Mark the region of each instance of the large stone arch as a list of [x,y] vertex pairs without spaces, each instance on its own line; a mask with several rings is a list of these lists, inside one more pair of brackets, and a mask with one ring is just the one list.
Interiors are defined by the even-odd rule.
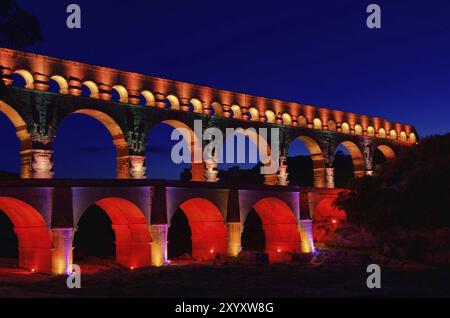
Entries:
[[116,149],[117,175],[117,179],[127,179],[129,176],[128,166],[129,156],[129,148],[123,131],[119,124],[109,115],[101,111],[94,109],[80,109],[71,113],[67,116],[65,118],[73,114],[80,114],[88,116],[93,118],[100,122],[107,129],[110,134],[112,138],[113,143]]
[[52,254],[52,242],[46,222],[40,213],[30,205],[20,200],[9,197],[0,197],[0,211],[4,212],[14,225],[14,231],[17,235],[19,247],[19,266],[28,270],[43,273],[52,273],[52,268],[51,256]]
[[227,254],[227,233],[224,219],[220,211],[213,203],[206,199],[202,198],[193,198],[183,202],[180,206],[180,208],[184,213],[188,220],[191,232],[192,250],[192,257],[197,260],[205,261],[212,260],[219,254]]
[[32,155],[32,141],[25,122],[16,110],[6,103],[0,100],[0,112],[2,113],[9,119],[16,129],[16,136],[20,139],[21,149],[20,153],[21,157],[21,178],[28,179],[32,177],[31,165]]
[[393,148],[387,145],[381,144],[383,145],[378,145],[377,148],[383,154],[387,160],[391,160],[395,158],[396,157],[396,153]]
[[[265,184],[272,185],[277,185],[277,177],[276,175],[277,171],[264,170],[271,167],[275,167],[273,160],[278,160],[278,158],[273,158],[271,146],[269,142],[269,136],[263,137],[255,128],[250,126],[245,128],[241,127],[235,127],[234,130],[235,135],[239,135],[245,138],[247,137],[256,147],[260,158],[260,162],[263,164],[263,171],[261,171],[265,178]],[[229,137],[226,133],[226,127],[221,127],[224,138],[224,148],[226,144]],[[246,153],[249,149],[245,148]],[[224,160],[227,158],[223,158]],[[265,163],[262,161],[266,161]]]
[[151,130],[160,124],[165,124],[170,126],[181,134],[183,138],[186,142],[191,156],[191,165],[192,181],[204,181],[204,166],[203,157],[202,142],[194,132],[194,131],[189,125],[182,121],[177,119],[166,119],[155,124],[147,130],[147,138],[146,136],[147,143],[151,132]]
[[146,218],[140,208],[130,201],[119,197],[107,197],[94,203],[103,210],[111,220],[113,229],[115,234],[116,254],[116,262],[120,265],[130,268],[146,267],[151,265],[151,244],[152,240]]
[[325,170],[326,166],[324,153],[321,147],[317,141],[311,137],[303,135],[299,135],[294,139],[301,141],[305,145],[309,152],[313,163],[314,187],[321,188],[326,188],[325,175]]
[[363,177],[365,173],[364,160],[363,154],[358,146],[358,145],[351,141],[345,140],[347,141],[343,141],[340,145],[344,146],[347,150],[351,156],[354,168],[354,176],[357,177]]
[[253,205],[253,209],[258,215],[261,220],[265,236],[265,251],[268,253],[270,262],[283,261],[283,253],[299,253],[301,249],[301,243],[297,220],[293,212],[286,203],[277,198],[264,198]]

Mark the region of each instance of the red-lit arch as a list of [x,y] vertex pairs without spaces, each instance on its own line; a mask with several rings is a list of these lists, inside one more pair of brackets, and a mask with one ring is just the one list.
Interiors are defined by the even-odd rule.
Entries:
[[191,229],[192,251],[192,258],[199,260],[213,260],[217,254],[226,254],[227,250],[226,228],[223,217],[218,208],[208,200],[201,198],[193,198],[181,204],[180,208],[185,214],[189,222],[189,225]]
[[287,252],[300,253],[300,244],[301,244],[297,221],[294,214],[288,205],[279,199],[275,198],[266,198],[257,202],[253,207],[253,208],[261,219],[265,236],[266,246],[265,250],[269,255],[269,261],[273,262],[282,261],[282,252]]
[[339,224],[346,220],[346,215],[345,211],[341,210],[334,206],[334,202],[337,198],[337,194],[332,196],[328,196],[322,199],[317,205],[314,210],[313,217],[313,232],[314,240],[319,242],[326,241],[330,238],[329,235],[333,233],[337,228]]
[[151,245],[152,239],[149,230],[147,221],[141,210],[136,205],[129,201],[121,198],[112,197],[103,199],[97,202],[96,205],[103,209],[111,220],[113,229],[115,233],[116,245],[116,262],[123,266],[136,268],[150,266],[151,262]]
[[9,197],[0,197],[0,211],[4,212],[14,225],[14,231],[18,237],[19,251],[19,266],[26,269],[44,273],[51,273],[51,256],[52,242],[46,222],[36,209],[21,200]]

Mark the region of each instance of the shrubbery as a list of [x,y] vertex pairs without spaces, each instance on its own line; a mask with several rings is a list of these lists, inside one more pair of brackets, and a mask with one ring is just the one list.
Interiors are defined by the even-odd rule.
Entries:
[[351,191],[346,193],[341,193],[335,203],[337,207],[344,209],[347,213],[348,222],[379,231],[406,228],[411,229],[433,227],[450,227],[450,134],[442,136],[434,136],[424,139],[416,146],[403,150],[394,161],[386,163],[379,176],[352,180],[350,187]]

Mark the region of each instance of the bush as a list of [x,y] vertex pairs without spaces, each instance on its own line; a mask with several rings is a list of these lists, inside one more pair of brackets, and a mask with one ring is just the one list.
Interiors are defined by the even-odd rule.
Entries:
[[349,192],[341,193],[335,203],[338,208],[344,209],[347,213],[348,222],[375,230],[391,230],[399,228],[408,228],[445,227],[450,226],[450,134],[442,136],[432,136],[421,141],[419,145],[402,150],[393,161],[386,163],[379,176],[356,179],[351,182]]

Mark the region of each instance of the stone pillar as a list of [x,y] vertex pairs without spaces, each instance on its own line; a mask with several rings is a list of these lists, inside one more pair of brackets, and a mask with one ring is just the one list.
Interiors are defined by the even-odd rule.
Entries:
[[313,169],[314,179],[314,187],[319,188],[324,188],[326,187],[325,178],[324,174],[325,174],[324,168],[315,168]]
[[269,185],[274,186],[272,185],[277,185],[278,181],[278,175],[276,174],[265,174],[264,177],[264,183],[265,185]]
[[286,157],[281,157],[280,160],[280,164],[278,174],[278,185],[283,186],[288,186],[289,183],[288,178],[287,168],[288,168],[286,161],[287,160]]
[[205,174],[204,163],[192,163],[191,173],[192,175],[191,181],[200,182],[206,181],[205,180]]
[[329,168],[325,168],[326,186],[326,187],[330,189],[334,189],[335,188],[334,173],[334,168],[328,167]]
[[129,169],[129,158],[127,157],[118,157],[117,159],[116,157],[117,163],[117,179],[128,179],[130,178]]
[[34,89],[41,91],[48,91],[49,87],[49,77],[46,75],[38,73],[35,73],[34,76]]
[[230,118],[231,116],[231,106],[224,104],[222,105],[223,111],[223,116],[227,118]]
[[53,246],[52,253],[52,274],[57,275],[67,275],[71,273],[71,267],[73,263],[73,244],[74,228],[57,228],[57,229],[51,229]]
[[365,173],[366,176],[373,176],[374,175],[374,171],[372,170],[366,170]]
[[32,162],[33,160],[33,154],[31,150],[20,151],[21,159],[21,167],[20,178],[23,179],[31,179],[33,176]]
[[11,69],[9,68],[0,68],[0,75],[2,75],[2,79],[5,85],[8,86],[12,85],[13,82],[12,77],[12,73],[13,73]]
[[227,252],[229,256],[233,256],[234,257],[238,256],[238,255],[241,250],[241,223],[239,222],[228,222],[227,225]]
[[155,97],[155,106],[160,109],[164,109],[166,106],[166,104],[165,95],[161,93],[156,92],[154,95]]
[[76,78],[71,77],[68,82],[69,88],[69,94],[75,96],[81,96],[82,94],[82,84],[80,80]]
[[140,104],[141,99],[140,98],[140,92],[136,90],[128,90],[128,100],[130,104],[134,104],[136,105]]
[[184,98],[180,98],[180,109],[183,111],[189,112],[190,110],[190,103],[188,99]]
[[310,253],[314,252],[314,248],[313,229],[313,221],[310,219],[299,220],[299,229],[301,240],[301,249],[303,253]]
[[33,161],[32,163],[33,175],[33,179],[52,179],[54,174],[55,173],[51,172],[53,165],[52,159],[53,151],[49,150],[45,150],[33,149],[32,152]]
[[206,182],[216,183],[217,182],[221,179],[217,178],[218,172],[217,168],[218,166],[217,162],[213,161],[211,161],[205,163],[206,168],[205,172],[205,176]]
[[130,168],[129,170],[131,178],[136,179],[146,179],[145,172],[146,174],[145,160],[145,156],[130,156]]
[[151,252],[152,266],[161,266],[167,264],[167,246],[168,224],[151,224],[150,227],[151,236],[152,236]]
[[108,85],[101,83],[98,86],[99,92],[98,96],[90,96],[93,98],[99,98],[106,101],[110,101],[112,97],[111,91],[112,89],[112,87]]

